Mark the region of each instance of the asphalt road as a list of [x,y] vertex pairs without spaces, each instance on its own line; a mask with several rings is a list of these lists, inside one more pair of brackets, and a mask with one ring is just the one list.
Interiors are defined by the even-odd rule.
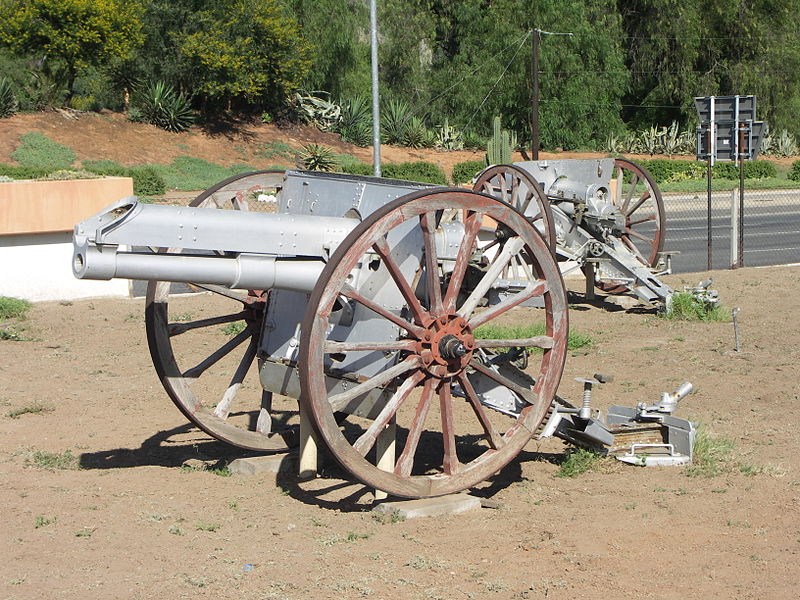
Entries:
[[[762,266],[800,262],[800,190],[745,191],[744,231],[744,266]],[[673,271],[677,273],[707,270],[707,204],[706,195],[670,195],[664,197],[667,216],[665,250],[678,250],[681,254],[673,257]],[[714,269],[724,269],[730,267],[731,209],[731,192],[717,192],[712,194],[712,264]]]

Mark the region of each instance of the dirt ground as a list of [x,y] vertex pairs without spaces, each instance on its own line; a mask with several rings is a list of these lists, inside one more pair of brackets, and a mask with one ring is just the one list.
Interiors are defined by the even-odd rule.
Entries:
[[[217,599],[440,598],[657,598],[793,598],[800,573],[800,480],[798,395],[800,267],[777,267],[712,273],[725,305],[740,308],[741,352],[735,352],[732,324],[664,321],[650,314],[609,310],[572,296],[571,327],[594,337],[596,347],[569,356],[559,394],[576,401],[581,387],[573,378],[600,372],[616,377],[596,392],[597,407],[653,401],[688,380],[698,389],[684,401],[677,415],[697,420],[715,435],[735,442],[730,470],[713,477],[689,477],[683,468],[642,468],[613,463],[574,478],[556,477],[564,445],[555,439],[531,443],[505,470],[472,492],[500,504],[455,516],[382,523],[370,517],[371,491],[344,479],[336,466],[326,466],[320,478],[302,484],[289,477],[278,486],[269,476],[226,476],[181,466],[189,459],[226,462],[239,453],[193,429],[167,399],[150,364],[140,300],[109,299],[37,304],[19,328],[33,341],[0,341],[0,502],[3,506],[0,542],[0,598],[213,598]],[[43,454],[70,451],[78,469],[41,468]],[[666,278],[675,288],[706,277],[700,274]],[[193,296],[193,310],[201,311],[208,297]],[[10,416],[32,406],[43,410]]]

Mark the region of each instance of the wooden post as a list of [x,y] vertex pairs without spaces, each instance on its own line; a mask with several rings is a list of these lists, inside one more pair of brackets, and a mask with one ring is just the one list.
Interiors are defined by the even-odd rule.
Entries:
[[317,441],[311,424],[310,417],[306,412],[301,401],[300,406],[300,433],[299,464],[298,475],[299,479],[310,479],[316,477],[318,470],[318,458]]
[[[379,469],[389,472],[394,471],[396,451],[396,419],[392,418],[390,422],[378,436],[376,442],[376,464]],[[375,500],[382,500],[387,498],[388,494],[381,490],[375,490],[374,496]]]

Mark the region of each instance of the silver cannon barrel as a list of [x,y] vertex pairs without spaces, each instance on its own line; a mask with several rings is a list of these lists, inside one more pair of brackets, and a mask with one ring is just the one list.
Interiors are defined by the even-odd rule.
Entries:
[[[283,289],[307,292],[313,288],[328,256],[358,223],[358,219],[314,216],[302,216],[143,204],[131,197],[123,199],[77,225],[74,231],[73,272],[77,278],[107,280],[113,278],[143,279],[217,285],[241,289]],[[147,249],[170,249],[169,253]],[[126,250],[131,247],[144,248],[138,251]]]

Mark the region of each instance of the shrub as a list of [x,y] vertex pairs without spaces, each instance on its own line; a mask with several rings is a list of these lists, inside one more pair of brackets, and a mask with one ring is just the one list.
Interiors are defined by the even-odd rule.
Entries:
[[445,174],[439,167],[432,163],[423,161],[411,162],[395,164],[390,163],[382,165],[382,177],[442,185],[446,185],[447,181]]
[[356,175],[369,176],[373,175],[374,169],[372,164],[357,162],[347,163],[340,165],[340,172]]
[[12,158],[22,166],[43,168],[48,170],[67,169],[72,165],[76,158],[75,153],[68,147],[54,142],[39,132],[30,132],[19,136],[20,144],[12,154]]
[[6,118],[14,115],[18,110],[19,106],[11,83],[3,76],[0,80],[0,118]]
[[800,160],[793,162],[787,176],[788,176],[788,179],[795,181],[800,181]]
[[466,161],[454,165],[452,175],[453,182],[456,184],[471,183],[472,179],[486,167],[485,161]]
[[141,196],[162,196],[166,191],[166,183],[163,177],[151,166],[143,165],[145,166],[138,166],[127,169],[127,176],[132,177],[134,194]]
[[[654,178],[658,184],[681,181],[689,179],[705,179],[707,170],[706,163],[698,161],[654,159],[639,161],[639,164],[647,169]],[[760,161],[745,161],[744,166],[744,175],[746,179],[761,179],[773,177],[778,177],[777,166],[771,161],[758,160]],[[718,179],[739,179],[739,166],[731,162],[719,162],[714,165],[712,172],[712,177]]]
[[82,163],[85,169],[98,175],[128,177],[133,178],[133,192],[139,196],[162,196],[166,190],[166,181],[153,166],[145,166],[125,167],[114,161],[102,159],[104,160],[87,160]]
[[142,121],[146,122],[171,132],[180,132],[189,128],[194,122],[195,116],[190,106],[189,100],[181,93],[176,92],[172,86],[162,81],[158,81],[149,85],[140,92],[136,107],[140,112]]
[[29,167],[0,164],[0,176],[5,176],[13,180],[37,179],[45,176],[51,171],[49,169],[38,167]]

